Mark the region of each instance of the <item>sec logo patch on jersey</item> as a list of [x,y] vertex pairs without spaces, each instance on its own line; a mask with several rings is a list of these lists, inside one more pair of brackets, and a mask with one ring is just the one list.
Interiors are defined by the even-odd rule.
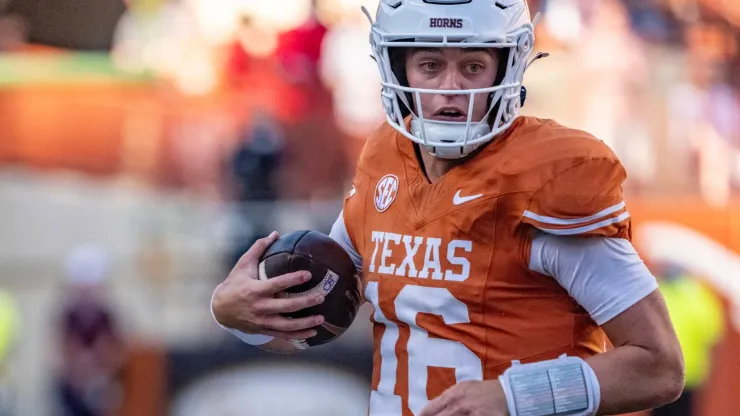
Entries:
[[374,202],[376,209],[380,212],[386,211],[394,201],[397,195],[399,186],[399,181],[397,175],[389,174],[382,177],[377,184],[374,196]]

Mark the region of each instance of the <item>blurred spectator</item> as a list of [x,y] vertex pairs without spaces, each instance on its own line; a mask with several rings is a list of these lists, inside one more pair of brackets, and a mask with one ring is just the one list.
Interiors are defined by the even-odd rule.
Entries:
[[278,195],[278,190],[275,181],[275,173],[279,167],[282,159],[283,147],[283,134],[280,126],[268,112],[257,112],[254,116],[254,124],[244,131],[244,136],[237,146],[230,162],[231,176],[231,195],[234,201],[239,202],[266,201],[274,201]]
[[68,284],[60,317],[58,331],[61,355],[59,371],[56,390],[62,416],[109,416],[115,414],[122,401],[119,375],[125,358],[125,351],[121,331],[114,312],[106,298],[104,285],[109,273],[109,261],[107,253],[100,247],[93,245],[85,245],[75,248],[67,257],[65,265],[65,274]]
[[328,29],[319,21],[316,13],[317,9],[316,0],[311,0],[311,13],[307,21],[298,27],[280,35],[276,55],[287,80],[293,84],[317,83],[319,79],[318,67],[322,54],[322,44]]
[[696,278],[677,266],[668,264],[661,264],[653,268],[656,275],[684,354],[686,377],[685,391],[677,401],[653,411],[653,416],[690,416],[695,414],[697,392],[707,380],[710,372],[713,349],[723,334],[724,323],[723,316],[723,307],[720,299],[709,290]]
[[237,145],[229,161],[227,185],[230,200],[235,206],[235,217],[236,223],[233,230],[235,241],[235,249],[229,261],[234,263],[252,244],[257,239],[268,234],[274,229],[274,214],[271,203],[278,199],[277,173],[283,161],[284,149],[284,136],[280,126],[269,112],[256,112],[252,126],[245,130],[244,135]]
[[305,22],[298,26],[279,35],[274,57],[277,64],[277,70],[287,87],[281,105],[298,120],[302,120],[319,117],[326,117],[331,110],[331,94],[322,82],[320,75],[320,63],[323,56],[323,45],[328,29],[318,18],[316,0],[311,0],[310,14]]
[[253,59],[247,51],[245,47],[245,39],[242,38],[250,35],[252,23],[252,18],[246,15],[241,15],[239,22],[236,35],[229,44],[228,48],[225,72],[226,81],[229,86],[238,88],[244,82],[244,77],[248,75]]

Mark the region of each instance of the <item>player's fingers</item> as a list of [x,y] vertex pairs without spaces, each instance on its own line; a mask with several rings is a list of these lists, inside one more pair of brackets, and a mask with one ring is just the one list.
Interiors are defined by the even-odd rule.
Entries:
[[271,295],[297,285],[307,282],[311,277],[311,273],[306,271],[298,271],[271,278],[265,282],[263,293]]
[[[266,237],[257,240],[246,253],[244,253],[238,261],[236,267],[242,268],[245,267],[252,267],[256,268],[261,256],[267,249],[279,236],[278,231],[274,231]],[[252,274],[257,279],[256,273]]]
[[426,407],[425,406],[419,416],[437,416],[442,409],[440,409],[438,405],[434,402],[429,402]]
[[291,319],[278,315],[274,315],[264,318],[261,327],[267,330],[274,330],[286,332],[291,332],[303,330],[315,327],[324,322],[323,316],[317,315],[308,317]]
[[272,336],[276,338],[291,340],[302,340],[310,338],[316,335],[318,331],[311,329],[306,330],[287,332],[280,331],[266,330],[260,331],[265,335]]
[[324,301],[325,297],[321,294],[311,294],[293,298],[271,298],[260,301],[257,312],[262,315],[271,315],[294,312],[313,306],[320,304]]
[[442,395],[431,401],[425,406],[419,416],[440,416],[447,406],[447,401],[443,393]]

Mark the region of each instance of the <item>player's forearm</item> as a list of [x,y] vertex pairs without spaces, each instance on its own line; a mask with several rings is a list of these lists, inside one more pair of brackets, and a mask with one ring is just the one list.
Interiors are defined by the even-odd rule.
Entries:
[[610,415],[634,412],[660,406],[675,401],[682,392],[684,384],[684,376],[683,363],[681,356],[656,349],[652,350],[632,345],[625,345],[605,353],[590,358],[586,360],[593,369],[599,381],[601,392],[601,404],[599,408],[599,415]]

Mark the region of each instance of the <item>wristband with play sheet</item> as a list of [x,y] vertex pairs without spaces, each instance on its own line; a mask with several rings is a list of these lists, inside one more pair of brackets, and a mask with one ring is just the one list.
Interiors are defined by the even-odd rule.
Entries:
[[561,415],[580,416],[591,416],[596,415],[600,402],[600,386],[593,369],[581,358],[562,355],[557,359],[526,364],[522,364],[518,361],[513,361],[513,365],[500,376],[499,380],[505,392],[510,416],[557,416]]

